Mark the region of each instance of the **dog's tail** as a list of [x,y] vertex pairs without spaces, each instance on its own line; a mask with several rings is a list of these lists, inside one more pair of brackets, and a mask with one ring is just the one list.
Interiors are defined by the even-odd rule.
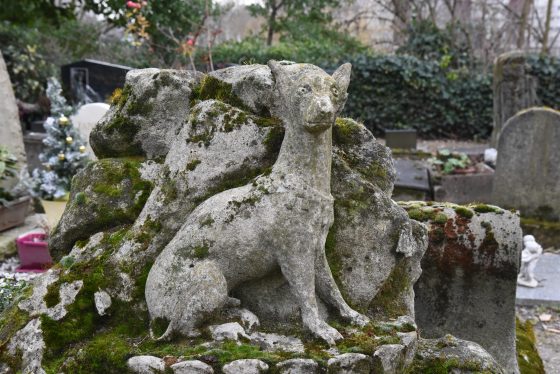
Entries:
[[153,320],[150,321],[149,330],[150,335],[151,339],[155,340],[156,341],[165,341],[170,340],[174,331],[175,323],[173,318],[169,323],[165,332],[159,337],[155,337],[152,327]]

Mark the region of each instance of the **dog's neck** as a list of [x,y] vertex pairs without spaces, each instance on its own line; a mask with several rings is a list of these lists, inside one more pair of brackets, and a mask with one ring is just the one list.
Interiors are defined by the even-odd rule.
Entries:
[[285,129],[286,129],[284,138],[278,158],[272,169],[272,175],[281,177],[289,174],[291,179],[295,178],[299,181],[323,194],[330,196],[331,167],[332,161],[332,127],[319,133],[310,133],[304,129],[303,120],[288,122],[284,120]]

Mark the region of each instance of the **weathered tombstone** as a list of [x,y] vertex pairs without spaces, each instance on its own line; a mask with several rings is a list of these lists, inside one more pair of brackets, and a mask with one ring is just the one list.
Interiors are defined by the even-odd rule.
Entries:
[[18,110],[9,75],[3,58],[0,53],[0,144],[5,147],[18,158],[20,166],[26,162],[24,145],[21,126],[19,121]]
[[500,137],[498,148],[498,156],[493,188],[493,203],[503,207],[519,209],[523,217],[533,217],[555,221],[560,219],[560,147],[560,112],[545,108],[532,108],[516,115],[507,122]]
[[395,148],[400,149],[416,149],[417,143],[417,131],[414,129],[399,129],[391,130],[387,129],[385,132],[385,136],[386,146],[393,149]]
[[432,189],[430,183],[429,171],[427,162],[423,161],[397,158],[394,161],[396,173],[395,188],[393,192],[392,198],[397,201],[422,200],[432,200]]
[[133,69],[129,67],[95,60],[85,59],[61,67],[61,74],[64,87],[69,92],[73,102],[101,102],[105,101],[109,98],[116,88],[121,88],[124,86],[126,73]]
[[537,83],[536,78],[527,74],[526,69],[526,58],[524,53],[520,51],[514,51],[500,55],[496,60],[494,64],[493,79],[493,92],[494,102],[493,109],[494,127],[491,139],[491,146],[497,148],[500,135],[507,120],[522,110],[538,104],[538,98],[536,93]]
[[92,130],[97,123],[106,113],[110,107],[107,103],[92,103],[86,104],[80,107],[74,116],[71,117],[74,124],[78,129],[83,141],[87,142],[86,148],[88,153],[90,154],[90,158],[95,159],[94,153],[89,144],[89,136]]
[[478,343],[494,356],[497,362],[506,368],[507,373],[518,373],[516,354],[515,305],[516,284],[522,246],[522,232],[517,214],[492,206],[481,204],[468,206],[434,203],[430,205],[420,202],[403,203],[411,217],[429,223],[429,247],[421,261],[422,273],[414,288],[415,292],[416,322],[424,338],[439,338],[447,334]]

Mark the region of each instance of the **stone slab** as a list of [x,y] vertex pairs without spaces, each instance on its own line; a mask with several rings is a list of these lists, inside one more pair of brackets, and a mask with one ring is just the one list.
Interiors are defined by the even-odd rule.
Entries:
[[397,175],[395,183],[395,188],[405,188],[423,191],[430,191],[430,187],[428,169],[427,165],[423,161],[404,159],[395,159],[394,162]]
[[45,219],[43,214],[35,214],[27,217],[23,225],[4,231],[0,233],[0,261],[8,257],[9,257],[17,252],[15,241],[17,237],[23,234],[40,228],[40,225]]
[[460,204],[479,202],[487,203],[491,201],[494,173],[488,173],[486,174],[449,175],[442,176],[441,181],[441,186],[437,186],[434,190],[434,201],[450,202]]
[[518,286],[516,296],[516,303],[520,305],[539,305],[543,304],[554,305],[560,305],[560,255],[551,253],[544,253],[539,260],[535,269],[535,273],[536,277],[539,282],[539,286],[535,288],[531,288]]

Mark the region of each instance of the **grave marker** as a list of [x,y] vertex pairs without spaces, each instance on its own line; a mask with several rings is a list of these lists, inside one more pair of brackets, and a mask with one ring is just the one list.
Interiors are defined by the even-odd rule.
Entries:
[[548,220],[560,220],[560,147],[560,112],[551,109],[541,108],[532,108],[519,113],[507,121],[502,131],[499,142],[497,163],[492,196],[493,203],[503,207],[519,209],[523,217],[533,217]]

